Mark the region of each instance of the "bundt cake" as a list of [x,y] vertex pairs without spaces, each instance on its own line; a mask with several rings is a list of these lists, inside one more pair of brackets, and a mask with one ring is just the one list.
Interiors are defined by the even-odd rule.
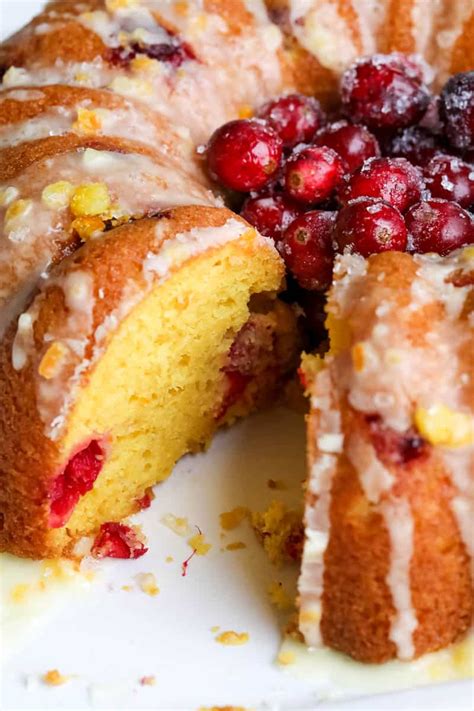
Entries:
[[179,457],[204,447],[217,428],[272,400],[296,368],[302,345],[318,354],[306,356],[300,373],[312,401],[308,427],[309,468],[303,540],[292,540],[291,551],[303,549],[299,587],[299,629],[309,647],[324,643],[363,662],[409,659],[450,644],[466,631],[472,620],[473,493],[472,248],[474,241],[474,90],[473,9],[471,0],[231,0],[57,0],[0,47],[0,225],[0,550],[31,558],[85,555],[137,558],[148,550],[140,531],[122,520],[150,503],[150,487],[168,476]]

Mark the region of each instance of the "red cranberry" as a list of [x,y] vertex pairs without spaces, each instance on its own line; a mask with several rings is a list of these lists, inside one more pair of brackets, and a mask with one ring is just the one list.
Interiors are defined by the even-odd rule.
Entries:
[[424,113],[429,103],[430,95],[422,80],[421,72],[415,63],[397,53],[387,55],[373,55],[372,57],[359,59],[343,74],[341,86],[341,97],[345,114],[356,122],[361,122],[372,128],[399,128],[416,123]]
[[94,558],[103,558],[107,557],[125,559],[136,559],[144,555],[149,550],[139,538],[136,531],[132,527],[119,523],[109,522],[102,525],[93,545],[91,553]]
[[217,129],[211,137],[207,149],[207,159],[211,176],[227,188],[244,192],[254,190],[258,190],[268,183],[277,171],[279,167],[282,155],[282,141],[272,128],[257,120],[234,120]]
[[409,243],[410,251],[417,253],[435,252],[444,255],[461,246],[474,243],[474,224],[473,219],[468,212],[455,203],[441,199],[433,199],[421,202],[411,207],[406,216],[406,223],[409,234]]
[[407,232],[403,217],[399,210],[385,202],[367,197],[361,197],[345,205],[338,214],[335,227],[334,237],[341,253],[346,247],[366,257],[374,253],[393,250],[398,251],[404,251],[407,244]]
[[403,212],[413,204],[421,199],[424,183],[421,170],[413,165],[403,158],[374,158],[368,160],[357,172],[353,174],[344,188],[340,191],[339,198],[343,205],[352,200],[363,196],[381,199]]
[[445,133],[451,145],[458,149],[464,150],[474,146],[474,70],[454,75],[448,80],[441,93],[441,115],[445,123]]
[[106,56],[108,62],[115,66],[127,67],[134,58],[138,55],[144,55],[152,59],[155,59],[171,66],[176,69],[180,67],[185,61],[197,59],[189,44],[182,41],[177,37],[166,31],[169,36],[169,42],[153,44],[146,44],[139,42],[132,43],[128,46],[121,46],[110,48]]
[[344,161],[346,169],[352,173],[364,163],[364,161],[372,157],[380,156],[380,149],[376,138],[364,126],[352,125],[345,121],[340,121],[323,128],[318,132],[314,141],[316,145],[322,145],[330,147],[338,153]]
[[281,237],[282,233],[288,226],[301,212],[303,208],[284,195],[275,194],[273,195],[263,195],[254,197],[250,197],[245,201],[240,214],[263,235],[277,240]]
[[279,249],[289,271],[303,288],[311,290],[325,290],[331,282],[334,257],[334,252],[332,244],[332,234],[335,218],[335,213],[326,211],[310,211],[294,220],[284,234]]
[[382,462],[386,464],[405,465],[426,455],[428,447],[426,441],[414,430],[409,430],[403,433],[398,432],[384,424],[380,416],[376,415],[371,415],[367,417],[371,439],[377,454],[380,458]]
[[221,419],[226,415],[228,411],[243,395],[249,383],[252,379],[252,376],[242,373],[237,370],[225,371],[225,392],[221,403],[214,417],[217,420]]
[[287,194],[302,204],[309,205],[320,202],[329,197],[342,180],[344,173],[344,166],[342,160],[332,148],[311,146],[295,152],[287,161],[284,173],[284,187]]
[[391,156],[398,157],[404,157],[414,164],[423,166],[435,155],[440,151],[439,139],[427,129],[419,126],[411,126],[389,137],[384,143],[383,147],[383,152]]
[[50,507],[49,524],[51,528],[63,527],[70,517],[74,508],[82,496],[91,490],[103,466],[104,460],[104,452],[98,440],[92,440],[87,446],[72,457],[68,462],[63,472],[54,479],[49,496],[51,502]]
[[266,103],[257,115],[268,122],[281,138],[285,147],[293,147],[299,143],[305,143],[310,142],[316,132],[325,120],[320,104],[315,98],[299,94],[290,94]]
[[152,487],[148,487],[141,498],[137,499],[137,505],[140,510],[147,509],[151,506],[151,504],[155,497]]
[[424,173],[427,185],[433,197],[442,198],[456,202],[463,207],[468,207],[474,203],[474,168],[459,158],[447,155],[441,154],[432,159],[426,167]]

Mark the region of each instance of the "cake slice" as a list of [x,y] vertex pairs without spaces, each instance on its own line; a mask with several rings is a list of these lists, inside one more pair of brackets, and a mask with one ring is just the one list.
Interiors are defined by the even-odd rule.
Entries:
[[346,254],[336,258],[335,281],[329,296],[328,314],[331,348],[324,361],[312,362],[317,371],[311,387],[311,413],[308,424],[310,471],[306,487],[306,536],[299,586],[299,627],[308,646],[315,647],[322,643],[364,662],[381,662],[397,657],[405,661],[455,642],[469,627],[472,619],[472,574],[474,505],[473,335],[472,330],[473,288],[473,250],[470,246],[445,257],[387,252],[368,258]]
[[28,308],[9,327],[0,350],[0,498],[3,515],[0,548],[18,555],[39,558],[73,554],[76,541],[139,510],[148,487],[166,478],[181,455],[204,446],[218,426],[256,407],[272,395],[286,372],[295,367],[296,325],[290,308],[275,299],[284,277],[284,268],[273,244],[226,209],[195,207],[169,209],[155,217],[118,227],[89,242],[54,268],[43,282]]

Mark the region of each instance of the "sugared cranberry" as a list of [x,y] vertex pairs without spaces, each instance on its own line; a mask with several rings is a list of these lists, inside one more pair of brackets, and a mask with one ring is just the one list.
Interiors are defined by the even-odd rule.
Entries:
[[443,255],[461,246],[474,243],[474,222],[472,216],[465,210],[455,203],[441,199],[433,199],[421,202],[411,207],[406,216],[406,223],[409,234],[409,250],[416,253],[436,252]]
[[348,182],[340,191],[339,198],[342,204],[346,204],[350,201],[363,196],[378,198],[392,205],[402,212],[406,211],[410,206],[421,199],[424,183],[421,170],[403,158],[374,158],[367,160],[360,169],[352,175]]
[[403,217],[396,208],[383,201],[365,197],[361,197],[345,205],[338,214],[335,225],[334,236],[340,252],[347,248],[366,257],[374,253],[393,250],[398,251],[404,251],[407,243],[407,232]]
[[463,207],[468,207],[474,203],[474,168],[459,158],[443,154],[440,154],[433,158],[426,167],[424,171],[426,183],[433,197],[442,198],[456,202]]
[[465,150],[474,146],[474,70],[454,75],[448,80],[441,93],[441,115],[445,124],[445,133],[451,145],[458,149]]
[[439,139],[432,132],[425,128],[418,126],[412,126],[402,130],[386,139],[382,147],[384,153],[394,157],[403,157],[407,159],[412,163],[416,165],[424,165],[437,153],[441,150]]
[[280,239],[282,233],[297,216],[301,214],[302,208],[289,198],[280,194],[278,194],[250,197],[245,201],[240,214],[263,235],[270,237],[276,240]]
[[289,196],[304,205],[312,205],[327,199],[340,184],[344,174],[344,165],[339,155],[331,148],[315,146],[310,146],[297,151],[289,158],[286,164],[284,174],[284,189]]
[[395,53],[388,55],[374,55],[369,58],[361,58],[343,74],[341,86],[341,97],[345,114],[354,121],[364,123],[371,128],[399,128],[416,123],[424,113],[429,103],[430,95],[422,80],[421,70],[415,63],[402,55]]
[[102,525],[93,545],[91,553],[94,558],[105,558],[136,559],[144,555],[149,550],[140,539],[136,531],[132,527],[119,523],[109,522]]
[[317,134],[313,142],[317,145],[330,147],[338,153],[344,161],[346,170],[352,173],[364,163],[364,161],[372,157],[376,157],[380,155],[380,150],[377,139],[363,126],[350,124],[345,121],[340,121],[322,128]]
[[279,246],[279,250],[290,272],[303,288],[313,290],[325,290],[331,282],[334,257],[334,252],[332,244],[332,234],[335,217],[335,213],[326,211],[310,211],[294,220],[284,234]]
[[257,120],[235,120],[223,125],[215,131],[210,140],[207,149],[207,159],[211,176],[227,188],[243,192],[260,189],[269,182],[276,173],[279,167],[282,155],[282,141],[272,128]]
[[257,115],[268,122],[281,138],[285,147],[293,147],[299,143],[309,143],[325,120],[320,104],[315,98],[299,94],[290,94],[266,103]]
[[414,430],[410,430],[406,432],[402,433],[396,431],[384,424],[380,416],[376,415],[371,415],[367,417],[372,443],[378,456],[384,464],[406,465],[426,455],[428,448],[427,442]]
[[50,505],[49,525],[53,528],[63,527],[70,517],[74,508],[82,496],[91,490],[103,466],[104,460],[104,452],[100,443],[96,440],[92,440],[87,446],[72,457],[67,464],[62,473],[54,479],[49,495]]

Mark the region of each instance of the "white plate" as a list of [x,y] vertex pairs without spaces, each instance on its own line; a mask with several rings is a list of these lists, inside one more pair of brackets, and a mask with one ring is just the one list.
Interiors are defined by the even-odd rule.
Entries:
[[[286,480],[290,487],[284,498],[298,502],[301,495],[300,483],[305,474],[303,417],[282,409],[256,416],[217,436],[208,453],[183,459],[170,479],[157,489],[157,497],[150,509],[139,517],[149,540],[150,552],[138,561],[105,561],[89,588],[65,591],[61,607],[53,596],[49,597],[51,609],[39,630],[32,631],[22,649],[5,663],[1,676],[1,708],[6,709],[195,709],[202,706],[229,705],[273,709],[387,709],[472,709],[473,687],[469,682],[437,686],[401,693],[336,703],[322,700],[316,684],[294,677],[274,664],[281,640],[281,620],[268,600],[267,587],[273,580],[282,580],[289,591],[295,583],[296,570],[278,570],[272,567],[246,524],[221,539],[218,514],[241,504],[254,510],[263,508],[280,493],[268,490],[267,478]],[[190,552],[187,542],[160,523],[166,513],[187,517],[192,525],[199,525],[213,547],[207,556],[193,558],[186,577],[181,576],[181,563]],[[21,0],[0,0],[1,36],[6,36],[23,24],[43,3]],[[213,627],[250,633],[249,643],[236,648],[217,644]],[[161,592],[153,598],[140,590],[133,576],[145,572],[153,572]],[[48,687],[40,682],[41,674],[56,668],[71,679],[61,687]],[[220,548],[237,538],[247,543],[247,549],[230,552]],[[138,679],[149,674],[156,676],[156,686],[141,686]],[[44,612],[31,603],[23,612],[44,617]],[[7,644],[5,626],[2,631],[3,652]],[[133,585],[133,591],[125,592],[122,585]]]

